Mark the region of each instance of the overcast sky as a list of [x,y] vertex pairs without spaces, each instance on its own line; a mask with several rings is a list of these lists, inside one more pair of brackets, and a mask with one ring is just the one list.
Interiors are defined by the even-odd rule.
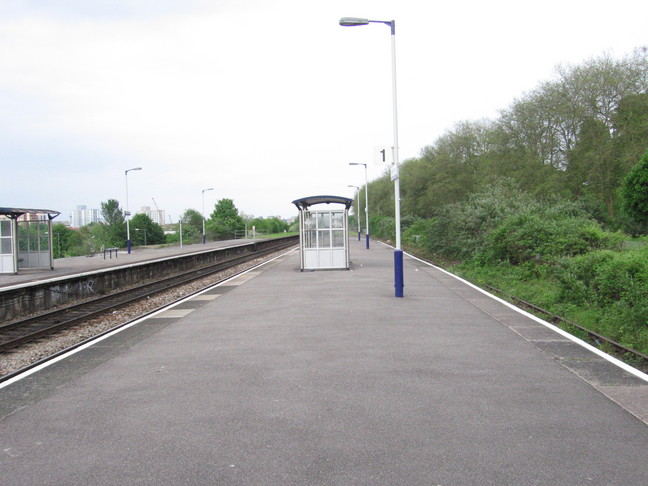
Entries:
[[393,145],[390,28],[381,24],[350,28],[338,26],[340,17],[352,16],[396,21],[396,40],[400,160],[412,158],[461,120],[493,119],[515,99],[555,76],[556,65],[575,65],[607,53],[620,58],[647,43],[648,1],[546,0],[541,2],[456,0],[447,3],[421,0],[378,1],[232,0],[0,0],[0,206],[54,209],[63,213],[56,220],[66,220],[78,204],[97,209],[102,201],[117,199],[126,209],[126,168],[143,167],[128,174],[129,209],[133,212],[156,201],[175,223],[186,208],[202,209],[202,189],[214,188],[204,194],[207,213],[219,198],[232,198],[239,210],[249,215],[291,217],[297,212],[290,201],[305,196],[327,194],[353,197],[354,188],[364,183],[364,170],[348,162],[370,162],[369,179],[377,178],[385,168],[373,164],[373,147]]

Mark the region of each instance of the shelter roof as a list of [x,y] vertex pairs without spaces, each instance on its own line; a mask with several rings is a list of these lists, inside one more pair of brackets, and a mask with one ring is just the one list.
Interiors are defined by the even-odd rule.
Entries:
[[50,220],[54,218],[60,214],[60,212],[52,210],[46,209],[38,209],[16,208],[8,208],[0,207],[0,215],[4,215],[9,217],[15,219],[25,214],[47,214]]
[[306,197],[292,201],[296,206],[299,210],[305,210],[309,207],[313,205],[320,204],[329,204],[334,203],[341,204],[345,205],[346,209],[349,209],[353,203],[353,199],[348,198],[339,196],[323,195],[318,196],[314,196]]

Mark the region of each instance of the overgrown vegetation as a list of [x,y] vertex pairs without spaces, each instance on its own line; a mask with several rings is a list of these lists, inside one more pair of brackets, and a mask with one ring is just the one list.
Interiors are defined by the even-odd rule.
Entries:
[[[492,285],[553,311],[637,350],[648,353],[648,237],[648,202],[648,56],[645,48],[619,61],[606,56],[572,67],[559,69],[556,80],[544,83],[502,111],[499,119],[459,123],[415,158],[404,162],[401,167],[401,218],[403,243],[451,266],[455,272],[478,283]],[[394,239],[393,188],[388,174],[369,183],[371,234],[385,238]],[[360,199],[359,215],[365,211]]]

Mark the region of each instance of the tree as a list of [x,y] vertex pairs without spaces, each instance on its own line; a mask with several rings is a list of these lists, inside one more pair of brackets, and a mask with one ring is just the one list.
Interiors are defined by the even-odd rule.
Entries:
[[62,258],[66,256],[71,256],[68,252],[75,234],[77,233],[60,222],[52,225],[53,243],[53,252],[54,258]]
[[257,232],[262,232],[267,234],[280,233],[288,230],[289,225],[284,221],[276,217],[268,218],[264,218],[261,217],[249,219],[247,222],[248,231],[250,231],[251,233],[253,226]]
[[113,198],[101,203],[101,213],[104,223],[102,228],[97,228],[94,232],[100,246],[107,247],[123,247],[126,243],[126,226],[124,214],[119,207],[119,202]]
[[132,219],[130,223],[130,227],[133,244],[138,245],[151,245],[164,243],[165,239],[164,231],[161,226],[156,223],[147,215],[142,213],[137,213]]
[[196,234],[202,234],[202,224],[203,218],[200,212],[194,209],[186,209],[184,213],[181,218],[184,226],[182,231],[187,231],[187,226],[191,227],[191,228],[197,232]]
[[216,203],[215,208],[207,222],[207,228],[212,237],[222,238],[234,237],[236,231],[244,229],[245,224],[236,207],[232,199],[221,199]]
[[111,226],[117,225],[125,221],[123,212],[119,207],[119,202],[114,199],[110,199],[107,201],[101,203],[101,215],[103,220],[106,225]]
[[614,152],[625,175],[641,158],[648,147],[648,93],[644,93],[625,96],[620,102],[617,111],[613,114],[614,130]]
[[642,158],[639,163],[634,166],[624,180],[622,188],[623,206],[626,212],[639,223],[648,223],[648,150]]

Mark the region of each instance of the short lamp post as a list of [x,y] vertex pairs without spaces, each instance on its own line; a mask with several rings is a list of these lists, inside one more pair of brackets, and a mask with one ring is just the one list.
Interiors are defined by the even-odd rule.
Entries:
[[125,211],[127,230],[127,253],[130,254],[131,252],[131,248],[130,229],[129,224],[130,216],[128,196],[128,172],[133,171],[142,170],[141,166],[140,167],[132,168],[125,171],[126,185],[126,213]]
[[393,155],[392,180],[394,181],[395,199],[395,224],[396,246],[394,256],[395,297],[403,297],[404,280],[403,271],[403,252],[401,248],[400,207],[400,194],[398,146],[397,100],[395,38],[395,20],[388,21],[372,20],[360,18],[348,17],[340,18],[339,25],[349,27],[367,25],[370,23],[381,23],[390,26],[391,32],[392,74],[392,93],[393,115]]
[[204,194],[206,191],[210,191],[214,189],[212,188],[202,189],[202,236],[203,244],[206,244],[206,240],[205,221],[205,211],[204,198]]
[[146,229],[142,229],[136,228],[133,230],[140,232],[138,231],[143,231],[144,233],[144,246],[147,246],[147,234]]
[[361,239],[360,215],[360,187],[353,185],[348,185],[348,187],[352,187],[356,189],[357,191],[357,198],[356,209],[357,207],[356,215],[358,226],[358,241],[362,240]]
[[368,209],[368,184],[367,167],[367,163],[353,163],[353,162],[348,165],[364,166],[365,170],[365,202],[366,236],[366,249],[370,248],[369,214]]

